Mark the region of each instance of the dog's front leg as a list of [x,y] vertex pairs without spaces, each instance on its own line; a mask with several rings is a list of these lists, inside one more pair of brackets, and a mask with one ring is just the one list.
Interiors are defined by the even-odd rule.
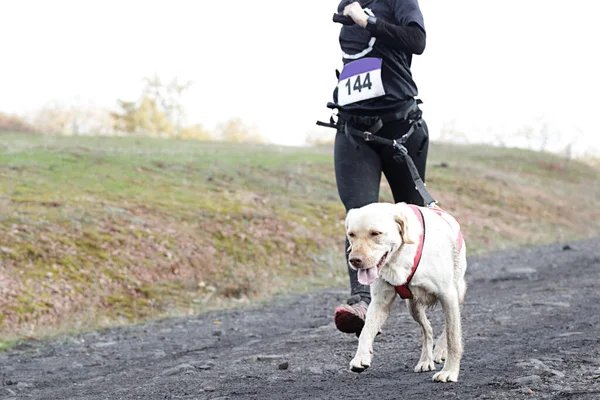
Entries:
[[371,293],[372,299],[367,311],[365,324],[360,334],[358,346],[354,359],[350,363],[351,370],[355,372],[361,372],[371,366],[373,342],[379,330],[385,322],[389,314],[390,309],[396,297],[395,288],[381,279],[377,279],[371,286]]
[[425,312],[425,306],[416,302],[414,299],[408,299],[406,302],[411,315],[420,326],[422,330],[422,349],[420,358],[418,363],[414,370],[416,372],[420,372],[435,371],[435,366],[432,352],[433,346],[433,331]]

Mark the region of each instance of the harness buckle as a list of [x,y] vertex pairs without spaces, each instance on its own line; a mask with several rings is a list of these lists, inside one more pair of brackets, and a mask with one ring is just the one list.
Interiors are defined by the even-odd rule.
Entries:
[[393,142],[393,147],[401,156],[405,156],[408,155],[408,151],[406,147],[402,144],[404,142],[395,140]]
[[366,142],[374,140],[372,138],[373,134],[371,132],[367,131],[365,131],[364,134],[364,141]]

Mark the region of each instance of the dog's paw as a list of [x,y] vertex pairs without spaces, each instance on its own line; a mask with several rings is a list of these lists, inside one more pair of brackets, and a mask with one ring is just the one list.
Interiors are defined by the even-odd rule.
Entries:
[[435,371],[436,369],[435,364],[433,360],[429,359],[429,360],[422,361],[420,360],[416,367],[415,366],[414,371],[418,373],[421,372]]
[[356,356],[350,363],[350,367],[351,371],[360,373],[370,367],[371,363],[371,357],[368,355],[365,355],[361,356]]
[[442,346],[438,345],[434,348],[433,352],[433,356],[434,362],[439,364],[446,360],[447,356],[447,350],[446,346]]
[[458,379],[458,371],[453,371],[443,370],[433,375],[433,381],[442,382],[456,382]]

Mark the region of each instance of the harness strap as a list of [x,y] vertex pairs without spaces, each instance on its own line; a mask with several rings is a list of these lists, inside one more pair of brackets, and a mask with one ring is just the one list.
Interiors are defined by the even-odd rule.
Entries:
[[383,125],[380,119],[379,121],[365,131],[361,131],[351,126],[347,120],[344,124],[344,134],[352,144],[357,149],[361,146],[356,142],[352,136],[360,137],[364,139],[366,142],[370,141],[374,141],[386,145],[393,145],[393,141],[375,135],[376,132],[380,130]]
[[[375,134],[382,127],[384,123],[400,120],[409,120],[410,114],[419,111],[418,105],[423,103],[421,99],[417,99],[410,102],[407,108],[396,112],[373,117],[352,115],[344,110],[342,106],[332,102],[327,103],[327,108],[334,110],[340,110],[341,114],[345,116],[349,120],[366,125],[367,125],[374,121],[374,125],[367,129],[370,133]],[[315,122],[317,125],[336,129],[340,126],[331,115],[329,123],[320,121]],[[336,75],[340,72],[336,70]]]
[[[449,219],[447,218],[451,218],[453,219],[447,212],[437,207],[433,208],[430,209],[434,212],[439,216],[452,228],[453,228],[451,223]],[[457,247],[459,254],[462,249],[463,244],[464,240],[462,232],[459,227],[459,229],[457,233]]]
[[382,120],[378,120],[379,121],[364,131],[354,128],[347,120],[344,124],[344,132],[347,136],[351,135],[362,138],[363,140],[367,142],[371,141],[390,146],[394,146],[396,141],[384,138],[380,136],[375,135],[383,126]]
[[422,232],[420,236],[418,245],[410,275],[408,277],[406,282],[402,285],[394,287],[399,296],[403,299],[410,299],[414,297],[408,286],[414,275],[420,263],[422,255],[425,238],[425,225],[424,218],[422,212],[416,205],[407,204],[413,210],[420,222],[422,227]]

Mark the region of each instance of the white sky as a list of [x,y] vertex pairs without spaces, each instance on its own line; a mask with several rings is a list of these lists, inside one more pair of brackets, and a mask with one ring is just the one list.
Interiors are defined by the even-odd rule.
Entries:
[[[302,144],[308,132],[318,130],[313,123],[330,115],[325,107],[335,84],[334,69],[341,65],[338,37],[340,26],[330,21],[338,0],[273,1],[221,0],[217,1],[59,0],[0,0],[0,46],[3,56],[0,65],[0,111],[19,113],[29,112],[51,100],[70,102],[76,99],[112,108],[117,98],[136,99],[140,91],[142,78],[157,73],[165,80],[177,77],[195,82],[184,98],[189,123],[199,122],[209,128],[235,115],[256,126],[269,141],[284,144]],[[450,124],[473,140],[488,140],[503,133],[514,134],[525,125],[545,115],[552,130],[560,130],[565,137],[582,131],[578,145],[600,151],[600,130],[594,117],[600,106],[599,51],[600,25],[597,21],[599,4],[588,0],[420,0],[428,35],[427,51],[414,59],[413,70],[431,134],[435,140],[444,124]]]

